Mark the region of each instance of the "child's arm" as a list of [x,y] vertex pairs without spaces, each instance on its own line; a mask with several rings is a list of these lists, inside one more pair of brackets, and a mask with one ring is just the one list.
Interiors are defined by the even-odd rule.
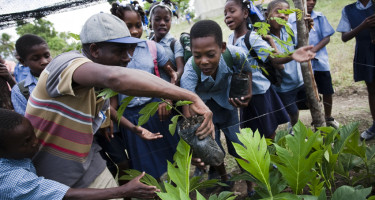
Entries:
[[365,29],[372,28],[374,28],[375,26],[375,14],[365,19],[360,25],[348,32],[343,32],[342,35],[342,41],[345,42],[349,41],[350,40],[355,37],[358,33]]
[[170,83],[172,84],[176,84],[177,80],[177,72],[173,69],[173,65],[171,61],[169,61],[162,67],[171,79]]
[[5,65],[0,63],[0,77],[6,80],[10,86],[11,87],[13,87],[16,83],[16,82],[11,74],[8,70],[6,66]]
[[[155,134],[140,126],[137,126],[132,123],[124,117],[122,116],[120,120],[120,126],[124,127],[130,130],[134,133],[138,135],[140,137],[145,140],[153,140],[158,139],[163,137],[164,136],[159,133],[155,133]],[[118,101],[117,96],[115,96],[110,99],[111,106],[110,107],[111,120],[113,121],[115,126],[118,126],[117,110],[115,108],[119,107],[118,106]]]
[[177,71],[177,81],[179,81],[180,80],[184,70],[184,58],[182,57],[178,57],[174,60],[176,61]]
[[315,53],[319,51],[321,49],[325,47],[330,41],[330,36],[326,36],[328,37],[323,38],[318,44],[313,47],[311,51]]
[[305,46],[299,48],[289,56],[281,58],[275,58],[269,57],[270,60],[272,64],[284,64],[294,60],[298,62],[306,62],[314,58],[316,54],[317,53],[312,52],[313,46]]

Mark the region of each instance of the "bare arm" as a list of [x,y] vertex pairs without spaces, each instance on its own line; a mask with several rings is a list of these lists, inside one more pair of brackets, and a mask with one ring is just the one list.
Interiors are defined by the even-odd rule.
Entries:
[[190,110],[199,115],[203,115],[205,119],[201,126],[198,128],[197,133],[199,135],[213,134],[214,128],[212,121],[212,113],[200,98],[192,92],[178,87],[163,80],[149,73],[138,70],[120,67],[103,65],[95,63],[86,63],[76,69],[73,75],[73,81],[81,86],[92,87],[109,88],[115,91],[131,96],[141,96],[156,97],[174,100],[186,100],[194,102],[189,106]]
[[16,84],[16,82],[11,74],[6,67],[6,66],[0,63],[0,77],[7,81],[11,88],[12,87]]
[[352,30],[348,32],[343,32],[342,34],[342,38],[341,38],[343,42],[346,42],[350,40],[355,37],[358,33],[365,29],[375,27],[375,14],[367,18],[358,26]]
[[326,36],[328,37],[323,38],[318,44],[313,47],[311,51],[315,53],[319,51],[321,49],[325,47],[330,41],[330,36]]
[[103,189],[96,189],[86,188],[80,189],[70,188],[65,195],[63,199],[70,200],[84,200],[88,199],[93,200],[99,200],[119,198],[127,197],[142,198],[142,199],[146,198],[150,199],[155,197],[157,190],[155,186],[148,186],[138,181],[144,176],[144,171],[141,175],[135,178],[126,184],[119,187]]
[[174,60],[176,60],[177,72],[177,80],[181,80],[180,79],[184,71],[184,59],[183,57],[179,57]]

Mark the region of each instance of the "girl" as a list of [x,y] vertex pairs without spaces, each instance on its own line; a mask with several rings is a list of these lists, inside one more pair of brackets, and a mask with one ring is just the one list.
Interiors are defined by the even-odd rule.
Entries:
[[[154,2],[150,8],[149,16],[150,20],[150,28],[153,29],[154,33],[153,37],[150,39],[162,45],[164,48],[167,55],[172,62],[177,68],[178,79],[179,81],[184,70],[184,62],[183,55],[184,51],[182,46],[179,41],[174,38],[169,32],[171,27],[172,18],[175,13],[174,5],[168,0],[163,0],[160,2]],[[161,76],[164,80],[166,78],[165,74],[162,69]]]
[[374,6],[372,1],[368,0],[358,0],[357,2],[346,6],[342,11],[342,15],[337,31],[342,33],[342,41],[346,42],[355,37],[356,41],[355,53],[353,66],[354,68],[354,79],[356,82],[361,81],[365,81],[367,88],[369,97],[369,104],[373,122],[372,126],[361,134],[361,139],[368,140],[374,138],[375,134],[375,63],[375,45],[374,38],[370,38],[370,34],[374,34],[375,22]]
[[[276,130],[279,124],[285,123],[289,121],[288,115],[280,99],[272,87],[270,82],[262,73],[260,67],[256,70],[252,72],[252,91],[253,95],[248,106],[240,109],[241,127],[242,128],[250,127],[253,131],[258,130],[260,134],[268,138],[274,138]],[[230,29],[235,31],[230,35],[228,40],[229,44],[241,47],[249,51],[245,43],[245,38],[246,34],[249,30],[250,21],[249,8],[251,5],[251,1],[233,0],[227,0],[224,12],[225,18],[225,22]],[[262,48],[266,49],[270,48],[269,44],[257,35],[253,30],[249,36],[249,42],[259,57],[260,56],[264,62],[268,59],[275,63],[278,61],[269,56],[267,53],[258,51]],[[249,53],[248,57],[252,65],[258,65],[257,61]]]
[[[139,116],[139,112],[147,103],[151,102],[162,101],[156,98],[134,97],[127,107],[120,121],[120,129],[122,138],[130,158],[131,167],[140,171],[144,171],[156,178],[158,178],[167,171],[167,160],[172,161],[179,138],[177,134],[172,137],[168,130],[169,122],[168,112],[167,114],[165,107],[160,106],[158,114],[153,116],[143,127],[136,126]],[[145,41],[137,45],[134,51],[130,53],[132,58],[126,67],[143,70],[155,74],[154,61],[151,55],[149,45],[153,45],[157,52],[157,56],[156,61],[158,65],[163,67],[169,75],[173,84],[177,77],[171,66],[171,63],[165,55],[164,48],[160,45],[152,42],[151,44]],[[144,19],[144,13],[137,1],[133,1],[132,4],[122,4],[116,3],[112,4],[111,13],[115,15],[124,21],[133,37],[141,38],[143,32],[142,27],[142,23]],[[116,118],[117,112],[112,108],[117,108],[120,102],[128,96],[123,95],[119,95],[116,97],[111,98],[111,114],[116,124],[118,123]],[[112,150],[117,151],[116,155],[123,158],[124,162],[126,157],[124,152],[124,148],[120,149]],[[134,135],[135,132],[138,136]]]

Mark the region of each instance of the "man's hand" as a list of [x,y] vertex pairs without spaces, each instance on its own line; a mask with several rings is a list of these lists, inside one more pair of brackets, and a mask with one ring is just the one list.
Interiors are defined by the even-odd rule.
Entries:
[[159,132],[157,133],[153,133],[146,129],[142,127],[138,126],[134,126],[133,130],[131,131],[136,134],[144,140],[155,140],[163,137],[164,136],[159,133]]
[[[170,117],[171,111],[172,110],[167,110],[167,106],[168,104],[164,102],[162,103],[160,103],[158,107],[158,112],[160,121],[163,121],[168,120],[169,115]],[[170,100],[164,100],[166,101],[171,105],[172,105],[172,101]]]
[[317,53],[312,52],[313,46],[306,46],[298,49],[291,55],[292,59],[296,60],[298,62],[306,62],[314,58],[316,54]]
[[125,193],[127,198],[128,197],[143,199],[148,199],[155,198],[156,194],[156,192],[160,192],[160,190],[155,187],[157,186],[149,186],[144,184],[140,182],[140,180],[145,174],[145,172],[143,172],[143,173],[130,181],[126,184],[119,187],[123,190],[124,195]]
[[193,104],[190,104],[189,107],[190,113],[193,115],[202,115],[204,118],[204,120],[199,128],[197,129],[196,134],[199,138],[199,139],[203,139],[209,135],[211,134],[212,138],[215,138],[215,134],[214,127],[212,120],[213,115],[211,111],[199,97],[198,96],[194,102],[193,100]]

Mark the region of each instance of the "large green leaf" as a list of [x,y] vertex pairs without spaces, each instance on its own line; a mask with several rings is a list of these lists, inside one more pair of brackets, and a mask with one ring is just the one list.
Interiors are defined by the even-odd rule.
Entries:
[[312,152],[312,148],[317,138],[318,133],[314,134],[306,140],[307,134],[307,129],[300,121],[294,126],[295,136],[290,135],[286,136],[286,141],[287,147],[285,148],[279,146],[275,143],[277,154],[281,162],[275,163],[285,179],[296,194],[301,194],[303,189],[310,180],[316,176],[316,172],[312,171],[315,164],[322,156],[322,150]]
[[175,133],[177,125],[177,120],[178,122],[179,117],[181,117],[181,115],[176,115],[172,117],[171,122],[173,123],[169,124],[169,132],[171,133],[172,137]]
[[355,155],[363,159],[363,160],[367,160],[366,155],[366,146],[365,142],[359,142],[360,140],[360,134],[358,128],[358,126],[356,126],[357,128],[352,129],[351,134],[351,136],[349,137],[347,142],[344,148],[343,153],[349,153],[353,155]]
[[[254,176],[254,177],[267,186],[268,191],[271,193],[271,190],[269,181],[269,177],[270,157],[269,153],[267,150],[267,144],[265,138],[260,136],[259,132],[257,130],[254,134],[251,129],[247,128],[248,129],[241,129],[240,134],[237,134],[239,139],[243,145],[237,144],[238,143],[233,143],[237,153],[242,159],[236,159],[240,166]],[[242,160],[245,159],[246,161]],[[272,194],[269,195],[272,196]]]
[[120,106],[117,111],[117,117],[116,115],[118,122],[118,126],[119,126],[121,118],[122,118],[123,114],[124,113],[126,108],[131,101],[134,97],[133,96],[129,96],[127,97],[120,102]]
[[108,99],[112,97],[117,95],[119,93],[117,92],[116,92],[108,88],[104,89],[98,94],[98,97],[103,97],[104,99]]
[[351,136],[358,130],[358,123],[352,123],[348,125],[346,125],[344,126],[339,129],[339,133],[341,133],[338,135],[339,139],[334,143],[334,147],[332,151],[334,153],[332,154],[337,154],[341,153],[344,149],[346,144]]
[[149,103],[143,108],[139,111],[139,115],[140,113],[141,115],[138,120],[138,126],[140,126],[144,125],[148,121],[150,117],[154,115],[158,109],[160,102],[153,102]]
[[331,200],[365,200],[367,196],[371,193],[371,187],[363,189],[358,189],[348,186],[342,186],[336,190],[333,195]]
[[[162,188],[156,179],[152,176],[146,173],[145,176],[140,179],[140,183],[141,182],[147,185],[155,186],[159,189],[162,190]],[[119,178],[119,180],[131,180],[140,175],[141,173],[140,171],[132,169],[129,169],[124,171],[128,175],[124,175]]]

